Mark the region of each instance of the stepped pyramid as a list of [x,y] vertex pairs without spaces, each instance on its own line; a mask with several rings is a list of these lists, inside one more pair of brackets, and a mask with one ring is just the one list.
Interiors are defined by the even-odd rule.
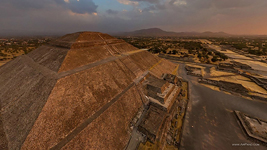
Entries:
[[142,97],[139,92],[138,80],[148,71],[159,77],[164,73],[170,73],[176,68],[175,64],[155,56],[146,51],[140,50],[123,41],[102,33],[94,32],[80,32],[66,35],[46,45],[40,47],[28,54],[20,56],[6,64],[0,67],[0,108],[1,112],[0,117],[0,149],[107,149],[124,149],[129,140],[131,132],[129,125],[132,119],[143,104]]

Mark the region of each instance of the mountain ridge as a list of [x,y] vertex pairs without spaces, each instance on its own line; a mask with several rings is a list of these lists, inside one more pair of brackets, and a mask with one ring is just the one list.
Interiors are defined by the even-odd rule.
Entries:
[[178,32],[166,31],[159,28],[148,28],[146,29],[142,29],[129,32],[123,32],[115,34],[113,35],[118,36],[144,36],[142,37],[149,36],[154,36],[158,37],[169,36],[186,37],[190,37],[194,36],[199,37],[227,37],[234,36],[234,35],[223,32],[213,32],[209,31],[201,32]]

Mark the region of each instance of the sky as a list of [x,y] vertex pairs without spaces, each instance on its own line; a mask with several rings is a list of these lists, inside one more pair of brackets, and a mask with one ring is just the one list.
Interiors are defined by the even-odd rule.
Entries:
[[232,34],[261,35],[267,35],[267,0],[0,0],[0,36],[6,34],[62,34],[83,31],[97,31],[107,33],[112,33],[132,31],[140,29],[151,28],[160,28],[167,31],[184,32],[203,32],[207,31],[218,32],[224,32]]

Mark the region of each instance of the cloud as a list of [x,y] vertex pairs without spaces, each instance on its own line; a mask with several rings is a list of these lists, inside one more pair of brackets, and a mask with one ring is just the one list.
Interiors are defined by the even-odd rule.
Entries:
[[110,9],[109,9],[105,12],[112,15],[114,15],[118,14],[118,11]]
[[190,0],[119,0],[115,1],[105,0],[33,0],[0,0],[0,35],[2,30],[19,31],[29,33],[38,31],[45,33],[68,33],[87,30],[91,31],[110,32],[128,31],[145,28],[156,27],[172,31],[223,31],[231,33],[240,33],[245,32],[257,34],[267,34],[267,8],[267,0],[223,0]]
[[71,2],[67,4],[67,7],[71,10],[76,13],[82,14],[87,13],[94,13],[98,12],[96,10],[98,6],[96,5],[95,4],[92,0],[81,0],[77,1],[73,0],[75,1],[69,1]]
[[57,3],[58,4],[62,6],[63,7],[70,9],[72,12],[80,14],[84,14],[88,13],[89,14],[93,14],[97,12],[96,10],[98,6],[91,0],[63,0],[65,1],[59,0],[55,0]]
[[40,10],[48,7],[52,7],[56,5],[57,5],[66,9],[68,9],[75,13],[82,14],[88,13],[90,14],[98,12],[96,10],[98,6],[91,0],[44,0],[46,1],[40,0],[1,0],[0,3],[0,5],[5,5],[11,8],[13,7],[14,8],[22,10],[27,11],[27,10],[36,9]]
[[[0,4],[5,5],[9,5],[13,7],[16,7],[18,9],[40,9],[44,7],[44,2],[43,2],[40,0],[22,0],[24,1],[16,0],[1,0],[0,3]],[[46,0],[49,2],[49,1],[51,2],[50,0]]]
[[182,5],[187,5],[187,2],[184,0],[177,0],[173,2],[173,5],[179,6]]
[[129,1],[136,2],[147,2],[152,4],[156,4],[161,2],[161,0],[131,0]]
[[262,0],[252,0],[254,1],[250,0],[226,0],[220,1],[222,0],[216,0],[215,2],[214,0],[214,5],[218,8],[241,8],[251,6],[262,2]]
[[140,4],[136,1],[126,0],[116,0],[120,3],[126,5],[132,5],[136,6]]

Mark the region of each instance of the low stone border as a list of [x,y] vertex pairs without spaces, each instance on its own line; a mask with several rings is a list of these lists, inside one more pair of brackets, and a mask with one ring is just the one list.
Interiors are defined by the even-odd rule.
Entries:
[[249,95],[248,93],[244,92],[237,92],[223,88],[221,85],[223,84],[221,82],[223,81],[219,81],[203,78],[199,78],[198,81],[200,83],[206,84],[219,87],[220,90],[223,91],[228,92],[234,95],[241,96],[249,97],[250,98],[263,101],[267,101],[267,98],[253,95]]
[[241,74],[241,75],[248,78],[255,83],[267,91],[267,87],[266,83],[262,82],[261,80],[257,78],[244,73]]
[[189,75],[199,77],[204,77],[202,75],[198,74],[188,71],[187,70],[187,75]]
[[189,66],[185,66],[185,70],[187,71],[187,75],[189,75],[199,77],[203,77],[201,74],[195,73],[192,71],[197,70],[201,70],[201,68],[193,67]]
[[184,114],[182,121],[181,133],[179,134],[181,134],[180,137],[178,147],[179,149],[181,145],[180,145],[182,141],[183,135],[184,131],[185,133],[184,127],[185,129],[185,120],[187,113],[188,106],[190,99],[190,92],[189,91],[190,87],[188,86],[190,86],[188,81],[185,80],[183,81],[187,83],[187,99],[185,107]]
[[[241,126],[244,130],[247,135],[251,138],[255,139],[266,144],[267,144],[267,139],[265,139],[256,135],[254,135],[246,124],[244,119],[243,119],[242,115],[244,115],[244,114],[238,111],[234,111],[235,115],[237,116],[238,120],[239,121]],[[253,118],[252,116],[251,118]]]

